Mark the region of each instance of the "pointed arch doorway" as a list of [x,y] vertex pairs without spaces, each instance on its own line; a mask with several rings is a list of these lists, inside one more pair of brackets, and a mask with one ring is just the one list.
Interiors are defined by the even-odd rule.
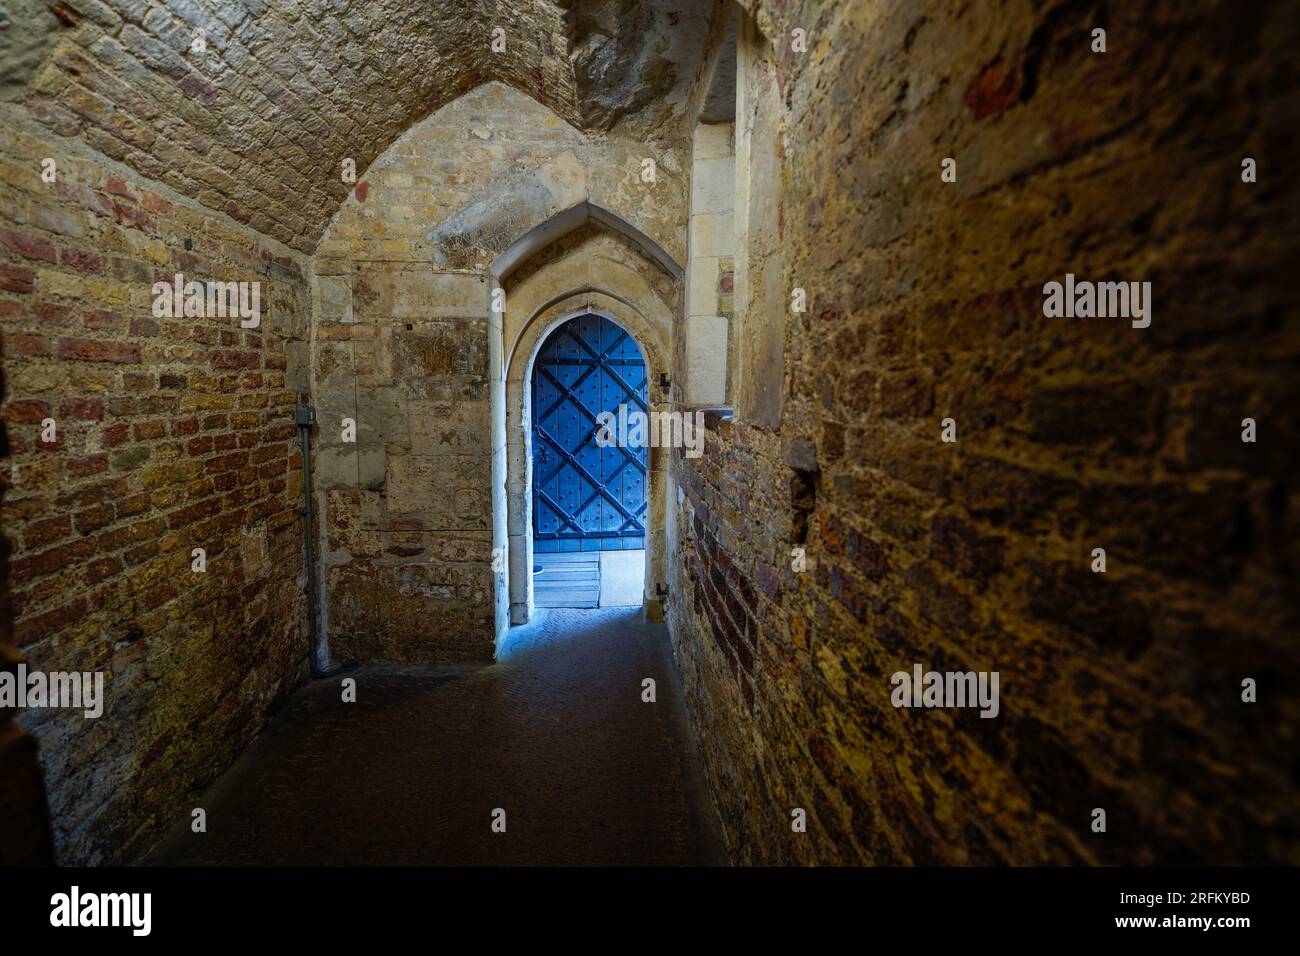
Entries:
[[590,310],[563,322],[545,338],[534,360],[531,387],[533,586],[536,607],[628,606],[641,604],[644,575],[649,474],[648,449],[643,445],[598,443],[605,412],[616,422],[635,412],[648,413],[648,369],[643,353],[628,331],[607,317]]

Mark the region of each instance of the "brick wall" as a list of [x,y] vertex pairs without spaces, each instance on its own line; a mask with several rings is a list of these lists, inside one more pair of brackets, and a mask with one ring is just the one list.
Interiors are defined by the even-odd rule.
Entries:
[[[411,126],[464,93],[494,78],[520,89],[574,125],[630,128],[633,139],[657,138],[672,121],[662,104],[678,99],[697,71],[706,10],[691,2],[619,0],[576,14],[554,3],[511,5],[464,0],[412,5],[404,0],[371,0],[365,4],[178,0],[82,0],[81,5],[25,3],[7,36],[12,62],[0,63],[0,99],[19,86],[32,116],[58,135],[74,135],[144,176],[166,182],[182,194],[309,254],[351,189],[338,175],[344,157],[363,171]],[[492,50],[493,30],[504,30],[505,49]]]
[[[750,281],[775,268],[782,288],[806,287],[810,310],[786,316],[783,409],[779,427],[715,421],[702,460],[673,460],[681,492],[669,613],[692,713],[734,857],[738,862],[903,863],[1296,863],[1300,856],[1295,750],[1297,655],[1296,288],[1289,281],[1296,223],[1295,44],[1300,32],[1294,4],[957,3],[938,0],[758,8],[769,37],[803,26],[813,51],[804,58],[777,44],[783,113],[766,119],[789,147],[749,194],[774,205],[782,242],[744,265]],[[1044,318],[1042,286],[1065,276],[1153,282],[1153,325],[1144,330],[1121,320]],[[1001,715],[983,720],[972,710],[893,708],[889,676],[918,662],[933,670],[999,670]],[[1092,27],[1108,30],[1107,53],[1089,52]],[[1258,443],[1241,443],[1242,418],[1258,420]],[[807,546],[808,571],[791,570],[790,549]],[[1259,681],[1259,703],[1241,702],[1244,677]],[[958,442],[940,442],[940,419],[956,419]],[[941,182],[940,161],[957,158],[958,182]],[[1243,184],[1244,156],[1270,172]],[[1107,549],[1107,573],[1091,572],[1093,547]],[[808,833],[791,832],[792,809],[807,810]],[[1107,832],[1092,832],[1093,808],[1107,810]],[[762,320],[738,301],[738,328]]]
[[[0,706],[0,866],[43,864],[52,862],[52,846],[45,793],[40,771],[35,740],[14,721],[19,712],[17,706]],[[11,543],[5,534],[0,533],[0,672],[16,675],[25,661],[15,642],[13,632],[13,611],[10,598],[9,569]],[[6,423],[0,417],[0,460],[7,459],[10,450]],[[5,396],[4,368],[0,362],[0,404]],[[9,483],[0,482],[0,506]],[[0,336],[0,356],[2,356],[4,340]]]
[[[68,863],[133,859],[165,828],[189,817],[191,795],[225,767],[261,727],[269,711],[301,679],[307,646],[302,588],[301,464],[291,410],[302,382],[288,363],[289,344],[304,333],[309,309],[303,263],[295,253],[67,141],[34,132],[21,117],[8,113],[0,158],[0,302],[8,392],[3,411],[13,454],[4,526],[14,545],[10,574],[16,639],[33,669],[105,672],[107,707],[98,720],[61,710],[28,711],[20,720],[40,740],[59,857]],[[238,318],[155,317],[152,286],[179,272],[188,279],[261,282],[261,327],[242,330]],[[42,181],[42,157],[56,160],[56,182]],[[193,548],[206,550],[206,573],[192,571]],[[55,420],[57,442],[41,440],[45,419]]]

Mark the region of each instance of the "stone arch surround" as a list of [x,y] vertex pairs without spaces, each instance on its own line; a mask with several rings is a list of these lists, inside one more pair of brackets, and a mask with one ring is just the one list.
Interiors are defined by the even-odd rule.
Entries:
[[[532,577],[530,571],[533,561],[532,510],[531,383],[536,356],[546,338],[564,323],[589,312],[599,314],[628,331],[646,359],[651,411],[664,411],[668,406],[666,389],[660,385],[659,375],[666,367],[667,350],[653,326],[633,305],[594,287],[567,293],[531,315],[514,348],[505,383],[506,421],[506,500],[508,513],[510,624],[526,624],[533,610]],[[648,505],[646,525],[647,557],[642,602],[651,620],[662,619],[662,605],[654,585],[665,580],[664,493],[669,449],[651,448],[649,454]]]
[[[531,480],[528,384],[536,351],[550,330],[589,307],[625,327],[641,347],[649,368],[651,409],[666,410],[670,393],[660,383],[660,374],[671,370],[673,326],[680,315],[682,268],[668,252],[632,224],[587,199],[522,233],[492,264],[488,289],[509,288],[505,313],[491,312],[492,334],[493,512],[494,548],[505,548],[509,558],[495,578],[498,644],[508,625],[526,622],[532,610],[531,576],[532,552],[530,500]],[[668,457],[665,449],[651,449],[644,608],[648,618],[661,621],[664,612],[658,586],[667,582],[664,528],[664,492]],[[603,267],[599,283],[583,281],[582,259],[595,254],[581,249],[567,261],[580,263],[576,270],[565,268],[566,259],[546,263],[517,290],[511,284],[537,259],[585,227],[615,238],[629,255],[619,268]]]

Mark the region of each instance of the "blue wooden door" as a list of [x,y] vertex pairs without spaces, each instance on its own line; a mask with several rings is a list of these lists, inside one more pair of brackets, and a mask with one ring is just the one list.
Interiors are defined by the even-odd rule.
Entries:
[[543,344],[534,364],[532,389],[533,515],[534,549],[539,552],[643,549],[647,503],[647,448],[643,447],[599,447],[596,442],[601,410],[618,414],[620,405],[647,414],[648,381],[644,359],[636,343],[622,328],[604,317],[590,313],[572,319],[554,331]]

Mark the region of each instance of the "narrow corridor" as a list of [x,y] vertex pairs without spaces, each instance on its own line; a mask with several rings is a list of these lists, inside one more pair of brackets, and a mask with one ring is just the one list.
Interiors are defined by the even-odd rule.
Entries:
[[[535,622],[512,630],[498,664],[482,667],[367,667],[357,672],[357,703],[342,703],[339,677],[314,682],[298,693],[246,754],[193,804],[206,810],[207,833],[191,833],[187,811],[183,823],[149,860],[164,865],[262,864],[507,865],[675,865],[724,863],[720,837],[689,733],[664,626],[643,623],[640,608],[539,611]],[[657,703],[642,703],[642,679],[656,680]],[[494,809],[506,810],[506,833],[491,831]]]
[[[736,867],[1300,866],[1300,287],[1290,280],[1300,256],[1300,1],[1199,0],[20,0],[0,8],[0,864],[114,868],[154,864],[710,864]],[[356,702],[314,671],[355,661]],[[1019,923],[1028,898],[1004,891],[987,918]],[[907,894],[949,915],[953,891]],[[173,873],[140,869],[129,878],[167,886]]]

